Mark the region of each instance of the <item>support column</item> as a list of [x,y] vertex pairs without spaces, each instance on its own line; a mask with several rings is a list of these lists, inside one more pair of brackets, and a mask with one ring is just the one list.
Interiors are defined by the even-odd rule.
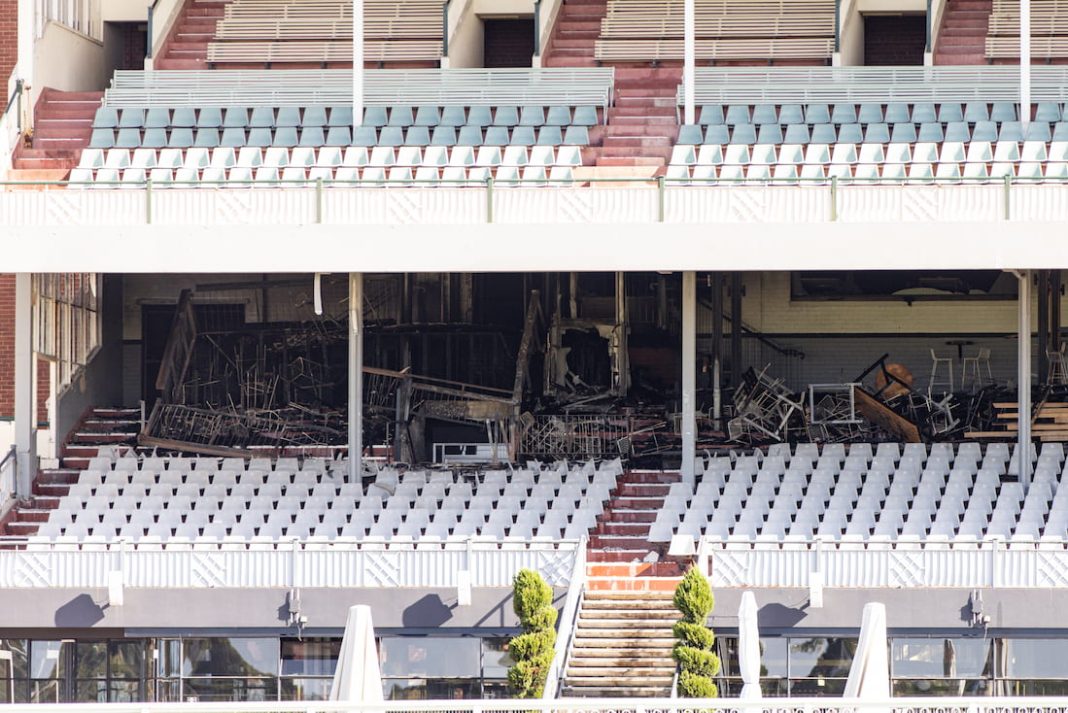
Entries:
[[348,443],[349,459],[348,482],[357,484],[362,477],[363,425],[363,382],[362,377],[363,355],[363,277],[362,273],[349,273],[349,307],[348,398]]
[[731,386],[736,387],[741,384],[743,371],[742,366],[742,285],[740,272],[733,272],[730,280],[731,318]]
[[1050,349],[1056,352],[1060,350],[1061,344],[1060,330],[1061,326],[1061,301],[1062,275],[1059,269],[1051,270],[1050,285],[1051,298],[1050,317]]
[[352,42],[353,54],[353,122],[355,128],[361,126],[364,112],[364,0],[353,0],[353,38]]
[[1032,295],[1030,270],[1018,271],[1018,306],[1019,310],[1018,327],[1018,438],[1017,450],[1019,478],[1025,488],[1029,487],[1031,476],[1031,344],[1031,307]]
[[687,271],[682,273],[682,428],[682,451],[681,472],[684,477],[693,477],[696,451],[696,274],[692,271]]
[[[17,57],[18,77],[24,80],[27,85],[32,85],[34,81],[34,48],[36,40],[36,3],[32,0],[17,0]],[[27,113],[32,116],[32,110]],[[6,85],[3,93],[6,94]]]
[[720,421],[722,417],[722,398],[721,394],[722,378],[723,305],[723,274],[717,271],[712,273],[711,278],[712,304],[712,350],[711,359],[713,394],[713,417],[716,422],[716,429],[722,428]]
[[625,394],[629,392],[630,381],[629,360],[629,325],[626,313],[625,272],[615,272],[615,317],[616,327],[619,331],[618,338],[618,357],[617,361],[618,373],[617,377],[618,381],[617,387],[620,394]]
[[683,73],[684,93],[684,123],[692,125],[696,123],[695,116],[695,66],[696,62],[695,51],[695,0],[684,0],[684,69]]
[[22,500],[31,497],[32,487],[37,465],[36,448],[36,417],[34,399],[34,385],[35,369],[32,340],[32,275],[28,273],[17,273],[15,295],[15,346],[14,367],[15,391],[14,418],[17,467],[15,488],[17,497]]
[[1049,270],[1038,270],[1037,275],[1037,364],[1038,382],[1040,386],[1045,384],[1049,373],[1049,367],[1047,353],[1049,346],[1049,337],[1050,329],[1049,325],[1050,309]]
[[1030,112],[1031,108],[1031,43],[1030,0],[1020,0],[1020,120],[1025,133],[1031,118]]

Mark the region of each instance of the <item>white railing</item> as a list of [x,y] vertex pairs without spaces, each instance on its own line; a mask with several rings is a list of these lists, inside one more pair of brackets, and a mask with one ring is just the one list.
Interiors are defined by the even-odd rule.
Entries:
[[15,445],[12,445],[8,451],[0,461],[0,515],[4,514],[12,503],[12,499],[15,497],[17,473],[17,450]]
[[543,700],[551,700],[557,697],[565,672],[574,633],[585,590],[587,565],[586,552],[587,539],[583,536],[577,551],[566,597],[560,616],[553,660],[548,673],[543,694]]
[[[908,102],[929,101],[933,102],[978,100],[989,101],[1019,101],[1019,76],[1017,67],[1003,66],[869,67],[783,67],[771,68],[697,67],[695,77],[696,103],[761,103]],[[1068,66],[1035,66],[1032,71],[1032,101],[1068,101]],[[683,90],[680,84],[677,91],[677,104],[683,105]]]
[[146,38],[147,45],[146,59],[153,59],[160,50],[165,40],[177,19],[184,4],[181,0],[154,0],[148,8]]
[[396,700],[368,703],[342,701],[256,702],[57,704],[13,704],[4,706],[5,713],[241,713],[559,713],[688,713],[694,712],[755,713],[1065,713],[1068,709],[1068,697],[927,697],[859,699],[824,697],[765,698],[761,700],[721,699],[700,699],[689,703],[684,699],[656,698],[629,699],[615,698],[582,698],[547,700],[470,699],[466,700]]
[[[552,543],[507,543],[473,540],[455,543],[370,543],[366,541],[336,541],[329,543],[288,542],[249,544],[238,542],[135,545],[131,543],[89,544],[36,543],[31,540],[15,549],[0,550],[0,588],[73,588],[106,587],[110,571],[121,571],[124,585],[137,588],[394,587],[455,587],[459,585],[458,572],[468,571],[474,587],[509,587],[516,572],[523,568],[538,570],[552,586],[568,586],[579,545],[575,540]],[[2,544],[16,546],[10,539]]]
[[940,34],[943,16],[947,4],[946,0],[928,0],[927,15],[927,43],[925,49],[925,66],[933,66],[934,62],[934,56],[937,46],[938,38]]
[[[422,104],[451,105],[594,105],[607,107],[611,99],[615,69],[609,68],[550,68],[488,69],[474,68],[401,70],[397,69],[365,70],[365,105]],[[267,70],[153,71],[116,71],[103,103],[113,107],[267,105],[274,106],[347,105],[352,103],[352,70],[289,70],[283,73]]]
[[807,587],[819,580],[824,588],[899,588],[903,587],[1002,588],[1060,588],[1068,586],[1068,541],[1060,543],[1004,541],[879,542],[857,543],[822,541],[794,543],[741,543],[706,540],[702,543],[709,557],[712,587]]
[[0,180],[6,177],[8,171],[12,168],[13,154],[16,148],[21,132],[23,105],[23,83],[13,72],[6,85],[6,89],[0,102]]
[[1039,184],[989,182],[931,185],[867,185],[863,183],[811,185],[685,185],[668,181],[597,179],[598,188],[508,187],[493,181],[470,187],[322,187],[196,188],[126,188],[110,190],[5,190],[0,182],[0,222],[9,226],[282,225],[324,224],[329,225],[473,224],[486,223],[517,224],[728,223],[930,222],[944,223],[986,221],[1068,221],[1068,182]]
[[35,32],[38,39],[43,36],[46,25],[50,22],[54,22],[98,41],[102,41],[101,0],[36,0]]

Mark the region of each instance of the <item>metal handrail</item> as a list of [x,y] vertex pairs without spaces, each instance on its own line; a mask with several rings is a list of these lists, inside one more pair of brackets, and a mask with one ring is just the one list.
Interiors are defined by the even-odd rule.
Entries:
[[17,463],[17,449],[15,445],[11,445],[8,452],[0,462],[0,471],[2,471],[5,465],[10,461],[14,459]]
[[153,55],[153,36],[154,12],[160,0],[153,0],[147,11],[147,21],[146,32],[147,38],[145,59],[151,59]]
[[15,86],[11,96],[8,101],[3,112],[0,112],[0,119],[8,114],[16,103],[18,106],[16,114],[16,128],[21,134],[22,126],[22,104],[21,106],[23,91],[24,81],[21,77],[15,80]]
[[449,54],[449,13],[452,1],[453,0],[446,0],[442,7],[442,56],[447,58]]
[[534,56],[536,57],[540,56],[541,38],[540,24],[541,6],[541,0],[534,0]]

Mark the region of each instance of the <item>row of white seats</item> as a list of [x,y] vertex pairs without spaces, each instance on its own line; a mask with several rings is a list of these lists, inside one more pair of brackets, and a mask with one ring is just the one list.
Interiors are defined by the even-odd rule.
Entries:
[[875,182],[879,181],[989,179],[1017,178],[1060,182],[1068,178],[1068,162],[1052,163],[995,163],[989,165],[985,163],[960,163],[865,164],[796,165],[792,164],[761,165],[683,166],[668,166],[666,178],[677,181],[783,181],[845,179]]
[[280,169],[288,167],[352,168],[404,166],[414,168],[422,167],[527,166],[582,165],[581,147],[575,146],[515,146],[399,147],[376,147],[369,150],[364,147],[332,148],[262,149],[254,147],[174,150],[135,149],[132,153],[125,149],[87,149],[82,152],[78,167],[84,169],[164,168],[215,169],[272,167]]
[[90,186],[96,188],[143,188],[146,181],[151,180],[156,187],[213,187],[306,187],[319,181],[366,186],[454,186],[464,184],[482,184],[492,177],[503,187],[514,185],[532,186],[569,185],[574,181],[574,170],[568,166],[554,166],[550,167],[529,165],[525,167],[510,166],[465,168],[459,167],[419,167],[414,170],[410,167],[369,167],[362,169],[347,167],[336,168],[316,167],[309,169],[298,167],[279,168],[262,166],[258,168],[236,167],[228,169],[208,168],[203,170],[182,168],[175,170],[164,168],[89,169],[79,168],[73,169],[70,176],[71,188],[82,188]]
[[[335,537],[311,534],[298,537],[294,536],[243,535],[180,537],[162,537],[158,535],[146,535],[133,542],[123,537],[109,538],[99,535],[59,535],[55,536],[37,535],[28,537],[22,547],[28,551],[107,551],[117,546],[117,541],[123,541],[128,551],[169,552],[267,551],[293,552],[294,548],[307,551],[342,550],[399,551],[458,551],[472,549],[479,551],[522,551],[527,550],[550,551],[558,549],[560,538],[549,535],[527,537],[513,536],[496,537],[473,535],[424,535],[418,538],[396,535],[391,537],[339,535]],[[562,539],[577,540],[581,535]]]
[[173,537],[194,539],[235,537],[246,538],[259,537],[277,540],[288,538],[304,539],[313,536],[331,539],[348,537],[409,538],[415,539],[477,536],[498,539],[509,537],[540,537],[575,539],[586,535],[596,522],[597,513],[593,510],[577,510],[570,512],[548,510],[543,513],[525,509],[516,516],[501,512],[488,515],[471,511],[439,511],[433,514],[420,510],[411,510],[403,518],[398,511],[377,514],[358,512],[346,517],[337,512],[326,512],[322,516],[306,511],[294,515],[282,514],[264,516],[258,513],[248,513],[233,517],[220,516],[209,517],[207,513],[164,513],[154,518],[148,513],[135,512],[127,518],[124,513],[117,513],[97,520],[79,515],[69,523],[49,521],[38,530],[37,537],[53,539],[63,537],[137,540],[146,537],[164,540]]
[[676,145],[672,150],[671,165],[737,165],[760,164],[766,165],[785,164],[821,165],[828,164],[865,164],[956,163],[1063,162],[1068,161],[1068,141],[1056,141],[1048,145],[1040,141],[1014,142],[1008,141],[990,142],[931,142],[886,144],[784,144]]

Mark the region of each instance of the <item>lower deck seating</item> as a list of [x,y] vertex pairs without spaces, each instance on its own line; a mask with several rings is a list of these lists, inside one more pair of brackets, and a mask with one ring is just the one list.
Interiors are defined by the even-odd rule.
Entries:
[[489,470],[475,476],[445,471],[406,471],[383,468],[369,484],[345,482],[345,463],[312,458],[244,461],[240,459],[123,457],[93,459],[39,530],[38,538],[81,541],[136,540],[206,540],[239,539],[263,541],[316,538],[442,539],[477,536],[499,539],[579,539],[592,528],[622,469],[619,462],[570,467],[563,463],[543,469],[539,464],[519,471]]
[[1068,488],[1061,487],[1065,453],[1061,444],[1045,444],[1035,463],[1034,480],[1027,491],[1017,479],[1015,453],[1005,444],[989,444],[984,451],[976,443],[936,444],[928,448],[922,444],[866,444],[815,446],[775,446],[749,456],[711,458],[695,481],[674,484],[649,534],[652,541],[669,542],[673,535],[756,541],[869,540],[981,539],[988,538],[1068,541]]
[[824,180],[834,178],[873,182],[935,179],[979,181],[1014,177],[1030,180],[1061,180],[1068,177],[1068,122],[1062,121],[1065,107],[1057,102],[1039,102],[1026,131],[1018,120],[1016,106],[1008,102],[903,104],[769,105],[708,105],[700,108],[699,124],[682,126],[667,172],[668,179],[710,181]]

